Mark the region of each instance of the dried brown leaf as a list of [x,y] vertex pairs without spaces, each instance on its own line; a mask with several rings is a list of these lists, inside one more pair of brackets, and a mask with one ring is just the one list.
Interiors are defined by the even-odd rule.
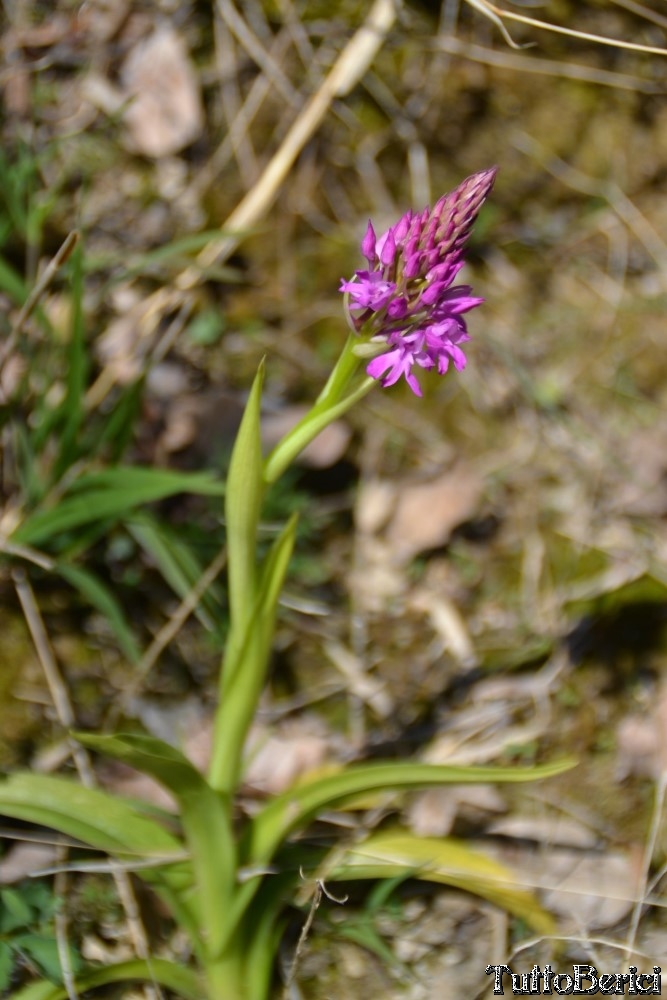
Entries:
[[[352,432],[348,424],[341,420],[336,420],[325,428],[298,456],[297,462],[311,468],[329,468],[342,459],[350,442]],[[277,411],[265,414],[262,418],[261,430],[263,447],[268,451],[278,443],[284,435],[293,429],[309,410],[308,406],[292,405]]]
[[121,82],[129,104],[124,115],[132,147],[146,156],[157,158],[175,154],[196,140],[203,129],[204,117],[198,81],[183,40],[169,25],[165,24],[157,28],[152,35],[137,44],[129,54],[121,70]]
[[420,552],[445,545],[456,527],[473,517],[479,506],[484,484],[482,475],[470,465],[462,463],[431,482],[406,483],[399,491],[394,512],[387,530],[386,538],[396,558],[406,563]]

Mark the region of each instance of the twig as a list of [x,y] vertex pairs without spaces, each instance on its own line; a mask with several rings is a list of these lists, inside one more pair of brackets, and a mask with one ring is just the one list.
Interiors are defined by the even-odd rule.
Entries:
[[295,107],[299,106],[299,96],[288,78],[274,59],[241,16],[230,0],[217,0],[216,6],[221,18],[240,43],[250,57],[262,70],[264,75],[289,104]]
[[55,571],[55,562],[49,557],[31,547],[12,542],[8,539],[0,535],[0,552],[17,558],[21,558],[36,565],[40,568],[50,572]]
[[[210,187],[229,161],[242,147],[249,129],[270,89],[270,83],[266,77],[260,74],[254,80],[235,117],[229,121],[227,130],[219,146],[207,162],[194,177],[190,186],[196,195],[200,196]],[[290,34],[284,29],[276,37],[271,47],[271,54],[276,61],[283,57],[290,43]]]
[[[68,923],[66,907],[60,902],[66,899],[68,887],[68,876],[66,871],[60,870],[54,876],[54,894],[59,901],[56,908],[54,920],[57,951],[63,981],[69,1000],[79,1000],[75,984],[70,951],[68,944]],[[67,854],[67,848],[61,844],[58,852],[60,860],[64,862]]]
[[[289,1000],[290,992],[295,980],[297,969],[318,909],[324,896],[334,902],[344,906],[349,897],[337,898],[327,889],[323,879],[316,879],[313,895],[307,918],[302,928],[295,951],[286,979],[283,996],[283,1000]],[[300,872],[301,878],[306,881],[302,868]]]
[[663,28],[667,28],[667,18],[657,12],[652,10],[644,5],[632,0],[611,0],[617,5]]
[[630,922],[626,944],[628,961],[632,960],[636,954],[635,948],[640,919],[644,906],[648,905],[649,877],[651,864],[656,851],[665,801],[665,796],[667,789],[667,774],[663,771],[658,778],[655,785],[653,808],[649,833],[643,856],[642,867],[638,891]]
[[460,56],[479,63],[509,70],[570,79],[633,91],[647,93],[662,93],[665,89],[655,82],[598,68],[563,62],[525,54],[515,55],[506,51],[489,48],[470,42],[465,42],[451,35],[440,34],[435,41],[436,47],[450,55]]
[[36,307],[39,301],[60,268],[67,260],[76,246],[79,236],[77,231],[73,230],[66,238],[58,251],[46,267],[30,293],[21,309],[11,332],[7,339],[0,349],[0,371],[8,356],[13,350],[28,319]]
[[[195,264],[187,267],[175,280],[175,288],[155,292],[140,305],[143,322],[154,329],[162,315],[168,310],[183,306],[185,295],[199,284],[209,267],[228,259],[248,232],[254,227],[271,206],[296,159],[317,130],[335,99],[349,92],[368,69],[397,17],[397,0],[375,0],[364,22],[347,44],[316,93],[312,96],[289,129],[283,141],[264,169],[259,179],[221,226],[221,234],[198,254]],[[86,396],[86,406],[98,405],[111,389],[115,380],[112,372],[106,368]]]
[[141,686],[150,671],[164,650],[174,638],[196,606],[205,592],[224,568],[227,552],[224,546],[206,569],[198,581],[186,595],[165,624],[159,631],[143,655],[133,674],[130,684],[125,688],[121,697],[110,713],[107,723],[111,724],[126,708]]
[[[576,30],[549,22],[542,21],[514,12],[500,8],[486,0],[465,0],[472,6],[490,19],[500,27],[499,19],[504,18],[556,33],[608,46],[651,54],[667,56],[667,49],[663,47],[655,47]],[[501,29],[507,40],[506,30],[503,25]],[[515,48],[520,47],[510,40],[510,44]]]
[[326,78],[296,119],[279,148],[266,166],[257,184],[243,199],[221,227],[226,235],[214,241],[199,254],[194,268],[189,268],[180,275],[177,284],[180,289],[190,289],[200,280],[200,273],[222,258],[226,259],[237,247],[241,238],[238,231],[246,230],[255,225],[272,204],[280,187],[300,152],[318,128],[335,98],[346,94],[366,72],[396,18],[397,13],[395,0],[375,0],[365,21],[339,56]]
[[[215,59],[220,80],[220,96],[222,111],[226,120],[226,138],[236,159],[239,175],[246,189],[254,183],[260,171],[255,151],[245,123],[239,83],[236,45],[229,27],[217,10],[214,19]],[[257,79],[263,80],[266,86],[265,95],[269,88],[269,80],[262,74]],[[241,128],[234,132],[233,125],[241,123]]]
[[[63,681],[31,586],[23,569],[15,569],[12,574],[17,594],[48,685],[59,722],[68,731],[75,723],[75,715],[67,689]],[[133,946],[138,957],[150,964],[150,953],[147,936],[141,918],[129,876],[126,872],[115,871],[113,875],[120,901],[125,913]],[[82,784],[89,789],[98,786],[88,752],[68,735],[73,759]],[[161,1000],[162,993],[157,984],[153,983],[152,987],[146,989],[146,996]]]

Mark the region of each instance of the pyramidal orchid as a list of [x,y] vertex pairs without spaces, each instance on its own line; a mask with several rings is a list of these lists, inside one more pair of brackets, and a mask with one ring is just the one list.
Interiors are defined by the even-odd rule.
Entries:
[[348,318],[351,329],[365,339],[355,348],[355,353],[372,357],[366,368],[367,374],[389,387],[403,375],[415,395],[423,395],[414,368],[436,369],[440,375],[447,373],[450,361],[460,372],[467,362],[461,345],[469,339],[463,314],[482,303],[483,299],[472,295],[470,286],[453,284],[464,263],[464,248],[476,218],[493,185],[497,168],[493,167],[469,176],[453,191],[441,197],[431,210],[428,206],[420,213],[409,211],[382,235],[377,236],[370,220],[360,248],[369,268],[357,271],[351,280],[341,282],[340,291],[345,293]]

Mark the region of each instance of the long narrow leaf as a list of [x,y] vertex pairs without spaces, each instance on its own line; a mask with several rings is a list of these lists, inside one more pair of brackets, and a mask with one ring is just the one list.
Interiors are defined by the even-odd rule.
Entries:
[[[183,859],[184,845],[161,825],[146,817],[140,807],[98,789],[89,789],[65,778],[19,772],[0,782],[0,815],[37,824],[74,838],[91,847],[111,854],[129,862],[137,860],[136,873],[155,890],[183,928],[188,932],[198,955],[202,954],[198,935],[202,920],[197,914],[198,900],[191,894],[192,876],[188,861]],[[143,867],[144,859],[157,860],[164,859],[164,865]]]
[[244,633],[256,599],[256,561],[257,529],[262,499],[263,487],[260,419],[263,363],[256,374],[232,453],[227,481],[225,505],[225,517],[227,533],[229,596],[231,622],[230,649],[234,650]]
[[129,803],[99,789],[86,788],[75,782],[61,777],[18,772],[0,782],[0,814],[51,828],[105,852],[151,858],[163,856],[167,859],[183,854],[183,844],[158,823],[144,816]]
[[361,843],[348,850],[331,865],[325,860],[323,867],[328,880],[382,879],[392,877],[401,872],[423,880],[446,884],[480,895],[526,921],[538,932],[548,934],[553,932],[554,920],[539,904],[533,894],[517,883],[516,875],[508,868],[462,842],[452,838],[419,837],[406,830],[398,828],[372,834]]
[[84,492],[109,490],[115,492],[120,488],[126,488],[138,495],[143,492],[145,496],[144,502],[179,493],[198,493],[216,495],[223,495],[226,485],[209,472],[191,472],[151,467],[118,465],[86,473],[73,482],[68,491],[70,495]]
[[216,714],[213,745],[209,780],[213,787],[231,795],[236,789],[240,775],[243,746],[264,684],[273,637],[278,600],[294,545],[297,519],[293,516],[274,543],[263,568],[258,595],[251,608],[241,646],[227,651],[221,678],[220,703]]
[[[159,958],[148,960],[135,959],[111,965],[85,973],[77,977],[74,985],[80,993],[112,983],[129,983],[134,981],[160,984],[186,1000],[202,1000],[205,994],[200,978],[192,971],[180,964]],[[68,1000],[68,993],[65,987],[42,981],[28,985],[12,994],[11,1000]]]
[[106,421],[97,438],[91,442],[91,453],[99,454],[106,445],[109,450],[109,460],[113,463],[119,463],[127,448],[133,438],[140,414],[145,386],[145,376],[141,376],[133,383],[123,389],[122,394],[116,403],[113,411]]
[[56,535],[104,519],[118,519],[138,506],[181,493],[220,495],[224,493],[224,484],[207,473],[184,473],[148,468],[116,467],[101,473],[81,478],[54,508],[29,515],[12,535],[12,540],[22,544],[43,545]]
[[77,438],[84,414],[83,399],[86,387],[87,363],[84,335],[83,300],[83,272],[81,247],[77,245],[72,256],[72,268],[71,299],[73,306],[70,339],[67,352],[67,386],[66,393],[61,405],[63,417],[63,429],[60,440],[59,454],[54,465],[54,480],[58,481],[79,456],[77,450]]
[[[204,570],[191,548],[164,525],[150,515],[143,512],[133,515],[126,525],[128,531],[156,563],[163,577],[181,599],[185,597],[199,581]],[[195,610],[196,615],[205,628],[219,633],[226,614],[223,604],[221,588],[214,582],[203,595]]]
[[298,786],[272,800],[254,819],[250,828],[243,863],[255,864],[268,862],[277,848],[290,832],[308,822],[324,809],[343,805],[361,795],[371,792],[414,789],[453,784],[463,785],[525,782],[553,776],[573,767],[573,760],[563,760],[531,768],[442,766],[417,763],[386,763],[350,766],[342,769],[339,773]]
[[141,658],[141,650],[121,607],[110,589],[89,571],[80,567],[60,562],[56,565],[58,573],[80,592],[82,596],[106,618],[112,628],[122,652],[132,664],[137,664]]
[[172,746],[150,736],[127,734],[112,736],[76,733],[75,737],[85,746],[152,776],[173,793],[179,802],[181,819],[189,846],[198,891],[202,924],[201,931],[209,955],[216,956],[222,949],[229,931],[227,916],[236,881],[236,849],[233,836],[230,804],[211,788],[201,774],[184,755]]

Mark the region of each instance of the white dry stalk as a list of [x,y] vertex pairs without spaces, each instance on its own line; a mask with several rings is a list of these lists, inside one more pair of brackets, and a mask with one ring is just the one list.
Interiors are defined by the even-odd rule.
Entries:
[[471,42],[465,42],[451,34],[441,34],[433,41],[436,47],[449,55],[457,55],[473,61],[498,68],[537,75],[552,76],[626,90],[647,93],[658,93],[660,88],[654,81],[643,80],[638,77],[599,68],[530,55],[524,52],[516,55],[503,49],[494,49]]
[[[75,713],[65,684],[62,678],[31,586],[23,569],[13,571],[14,584],[30,634],[43,670],[59,722],[66,731],[75,726]],[[135,952],[139,958],[150,964],[150,951],[146,933],[128,873],[115,871],[113,876],[121,903],[127,920],[128,929]],[[70,740],[71,753],[83,787],[93,788],[98,785],[87,751],[74,740]],[[145,987],[146,1000],[162,1000],[163,994],[156,981]]]
[[[318,129],[334,101],[348,93],[366,73],[397,17],[397,0],[375,0],[363,23],[340,54],[325,79],[292,124],[279,147],[267,164],[257,182],[221,226],[221,236],[212,240],[198,255],[195,265],[187,267],[176,279],[174,289],[159,289],[142,302],[138,321],[143,327],[142,336],[150,336],[166,312],[183,306],[186,293],[198,285],[210,267],[229,258],[249,230],[259,222],[274,202],[284,181],[300,153]],[[115,375],[105,368],[86,396],[86,408],[98,406],[115,385]]]
[[650,54],[667,56],[667,49],[630,42],[620,39],[615,39],[608,36],[594,34],[536,19],[498,7],[487,0],[466,0],[467,3],[492,21],[498,27],[506,41],[514,48],[522,47],[513,41],[509,35],[501,19],[505,18],[537,28],[607,46]]

